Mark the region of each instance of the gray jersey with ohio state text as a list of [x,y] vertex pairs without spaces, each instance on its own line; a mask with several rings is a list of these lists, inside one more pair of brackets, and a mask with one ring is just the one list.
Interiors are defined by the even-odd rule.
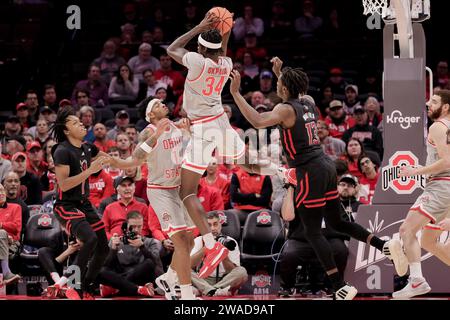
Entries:
[[[182,142],[183,138],[181,130],[176,127],[172,121],[169,126],[163,134],[159,137],[153,150],[149,153],[147,158],[148,172],[148,186],[151,187],[174,187],[179,186],[181,181],[180,176],[182,156]],[[149,128],[156,132],[156,128],[152,123],[146,127]]]

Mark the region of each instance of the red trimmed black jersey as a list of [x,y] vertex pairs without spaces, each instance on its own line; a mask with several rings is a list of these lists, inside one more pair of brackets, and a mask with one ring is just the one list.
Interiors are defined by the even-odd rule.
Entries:
[[288,129],[284,128],[280,125],[278,125],[283,149],[286,155],[289,167],[293,168],[307,163],[311,160],[317,158],[324,157],[325,155],[320,144],[320,140],[317,133],[317,121],[319,116],[313,104],[308,101],[301,101],[297,99],[290,99],[284,103],[292,106],[296,114],[296,120],[294,126]]
[[[73,145],[69,141],[65,141],[56,145],[52,149],[52,153],[55,166],[62,165],[68,165],[70,169],[69,177],[75,176],[86,170],[91,165],[91,159],[95,157],[99,153],[99,149],[94,145],[89,143],[85,143],[79,148]],[[71,189],[63,193],[58,187],[58,194],[57,201],[66,202],[79,202],[87,200],[89,195],[89,183],[87,178],[85,181]]]

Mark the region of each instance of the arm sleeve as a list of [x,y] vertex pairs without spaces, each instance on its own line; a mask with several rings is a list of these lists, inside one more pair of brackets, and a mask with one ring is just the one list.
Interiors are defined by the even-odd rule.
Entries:
[[111,228],[109,216],[110,216],[110,207],[108,204],[104,210],[102,218],[103,222],[105,226],[105,231],[107,235],[107,239],[110,240],[111,236]]
[[143,224],[142,235],[145,236],[151,236],[151,232],[149,228],[149,210],[147,206],[148,205],[142,204],[141,215],[142,213],[143,219]]
[[152,237],[162,242],[163,240],[167,239],[166,235],[162,232],[161,227],[161,226],[154,210],[151,205],[149,205],[148,216],[148,225],[150,230],[152,234]]
[[120,95],[115,92],[116,81],[117,81],[115,76],[111,81],[110,86],[109,84],[108,95],[110,98],[114,98]]
[[10,234],[16,234],[20,233],[22,226],[22,217],[21,208],[18,204],[16,207],[15,205],[12,211],[11,220],[3,222],[2,224],[2,228],[7,232]]
[[57,148],[54,153],[53,156],[55,166],[58,165],[70,165],[70,155],[69,151],[63,148]]
[[162,274],[164,273],[164,271],[162,263],[160,256],[160,252],[162,247],[162,245],[159,240],[151,239],[146,239],[143,246],[141,247],[141,251],[145,258],[151,259],[154,262],[155,266],[155,273],[157,277]]
[[260,198],[256,198],[256,199],[252,204],[256,206],[269,207],[270,200],[272,192],[272,184],[269,176],[266,176],[263,183],[260,195],[261,195]]
[[256,196],[253,194],[248,194],[240,193],[238,190],[240,186],[239,181],[236,175],[234,174],[233,174],[231,179],[230,188],[230,194],[231,200],[233,203],[244,204],[253,204],[256,200]]

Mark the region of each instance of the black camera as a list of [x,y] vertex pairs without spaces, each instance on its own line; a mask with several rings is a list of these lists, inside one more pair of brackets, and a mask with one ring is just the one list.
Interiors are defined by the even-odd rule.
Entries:
[[128,227],[128,224],[125,220],[122,225],[122,229],[123,233],[122,240],[125,245],[129,244],[129,240],[133,240],[137,239],[137,233],[132,230],[132,226]]
[[216,240],[217,241],[219,242],[230,251],[233,251],[236,247],[236,243],[234,240],[230,239],[223,235],[221,235],[217,237]]

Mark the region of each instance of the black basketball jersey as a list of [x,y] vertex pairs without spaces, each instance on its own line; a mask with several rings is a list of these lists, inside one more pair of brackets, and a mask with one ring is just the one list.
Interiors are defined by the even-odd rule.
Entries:
[[[55,166],[62,165],[68,165],[70,169],[69,177],[75,176],[86,170],[91,165],[91,159],[95,157],[99,152],[98,148],[95,145],[87,143],[82,144],[80,148],[73,146],[69,141],[65,141],[56,145],[52,148],[52,152]],[[85,181],[71,189],[63,193],[58,187],[57,201],[70,202],[79,202],[88,198],[89,194],[89,182],[87,178]]]
[[308,101],[301,101],[297,99],[291,99],[284,103],[292,106],[296,114],[296,120],[294,126],[288,129],[284,128],[279,124],[278,127],[280,134],[282,145],[288,161],[289,167],[295,167],[306,163],[313,159],[324,156],[323,150],[320,144],[320,140],[317,133],[317,127],[318,113],[313,104]]

